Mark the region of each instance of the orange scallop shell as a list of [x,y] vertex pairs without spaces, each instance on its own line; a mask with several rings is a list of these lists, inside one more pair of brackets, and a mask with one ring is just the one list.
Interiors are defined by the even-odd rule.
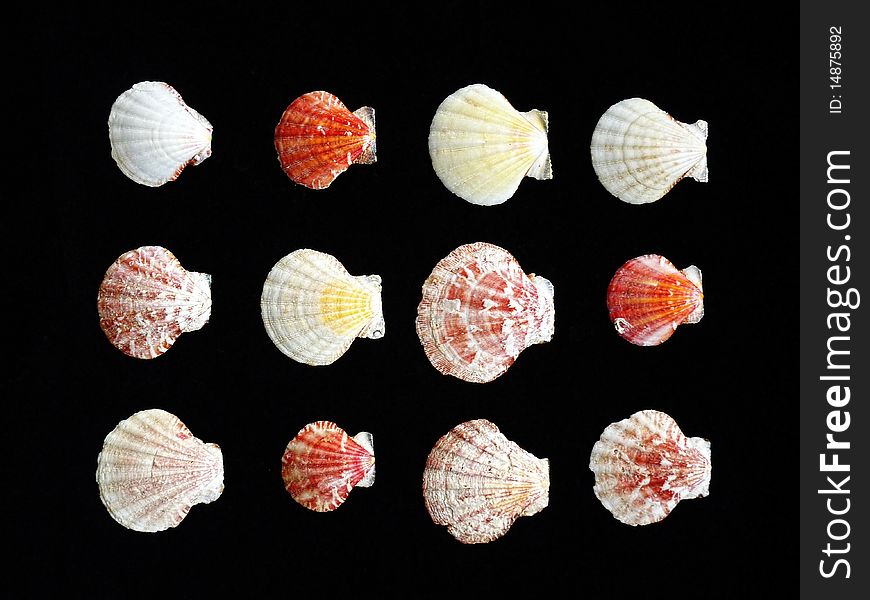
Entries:
[[275,130],[274,143],[282,169],[295,182],[311,189],[324,189],[352,164],[370,164],[376,161],[374,109],[365,106],[351,113],[336,96],[324,91],[315,91],[303,95],[292,102],[284,112]]
[[646,346],[658,345],[667,340],[681,323],[698,323],[704,315],[703,296],[700,271],[695,265],[679,271],[668,259],[651,253],[630,260],[617,270],[608,287],[607,302],[610,319],[619,335],[635,345]]

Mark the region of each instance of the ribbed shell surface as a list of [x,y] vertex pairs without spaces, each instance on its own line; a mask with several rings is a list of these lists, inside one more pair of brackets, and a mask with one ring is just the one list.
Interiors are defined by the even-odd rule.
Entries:
[[272,268],[265,282],[261,298],[261,313],[265,328],[271,340],[284,354],[299,362],[311,365],[329,365],[343,355],[358,336],[376,339],[383,337],[385,330],[381,301],[381,279],[376,275],[353,277],[335,257],[315,250],[300,249],[284,257]]
[[126,528],[143,532],[156,532],[177,526],[186,516],[193,505],[212,502],[220,496],[223,490],[223,462],[221,450],[216,444],[205,443],[195,437],[177,417],[163,410],[152,409],[136,413],[122,422],[106,437],[99,455],[96,477],[102,502],[115,520]]
[[664,257],[652,254],[638,257],[627,262],[616,272],[609,285],[607,295],[607,304],[610,318],[620,336],[634,344],[642,346],[658,345],[667,340],[681,323],[697,323],[703,316],[704,309],[700,270],[693,266],[681,271]]
[[516,260],[509,252],[495,245],[479,242],[460,246],[439,262],[424,283],[416,321],[416,330],[428,358],[438,371],[471,382],[488,382],[503,374],[514,362],[520,353],[530,345],[550,341],[554,330],[553,285],[543,277],[525,274]]
[[[330,421],[318,421],[304,427],[288,445],[282,458],[282,476],[285,487],[296,502],[309,509],[319,512],[327,512],[338,508],[347,498],[354,486],[368,487],[373,483],[375,458],[371,446],[371,434],[362,433],[350,438],[345,431]],[[366,445],[359,443],[360,439],[366,440]]]
[[599,180],[609,192],[623,201],[633,204],[642,204],[657,201],[684,177],[691,177],[703,183],[708,180],[706,139],[708,126],[705,121],[688,124],[677,121],[650,101],[639,98],[631,98],[620,102],[610,107],[599,120],[594,131],[591,144],[592,163]]
[[281,167],[291,180],[312,189],[324,189],[352,164],[370,164],[376,161],[375,129],[374,110],[368,106],[351,113],[336,96],[324,91],[315,91],[299,97],[288,106],[275,129],[274,142]]
[[155,188],[176,179],[188,164],[197,165],[211,155],[212,125],[199,113],[185,104],[179,93],[171,86],[162,82],[147,81],[136,84],[117,98],[112,107],[108,123],[112,156],[123,173],[138,183]]
[[427,459],[423,480],[423,494],[426,507],[433,521],[438,525],[447,526],[450,534],[462,543],[486,543],[503,536],[520,516],[532,516],[548,505],[549,483],[549,462],[545,459],[539,459],[505,437],[494,424],[483,418],[459,424],[438,441]]
[[702,438],[687,438],[672,418],[666,414],[655,410],[644,410],[607,427],[593,447],[590,460],[590,468],[595,474],[594,492],[601,502],[619,521],[633,526],[654,523],[664,519],[681,500],[707,496],[711,476],[710,443]]
[[447,97],[438,108],[431,124],[428,145],[433,167],[438,177],[450,191],[469,202],[480,205],[493,205],[502,203],[513,196],[525,176],[541,179],[552,179],[547,133],[548,125],[546,112],[535,110],[524,113],[518,112],[501,93],[482,84],[474,84],[461,89]]
[[129,356],[145,359],[155,358],[168,350],[182,333],[199,329],[210,319],[211,301],[210,275],[186,271],[170,251],[158,246],[144,246],[121,255],[109,268],[99,288],[97,305],[102,330],[113,345]]

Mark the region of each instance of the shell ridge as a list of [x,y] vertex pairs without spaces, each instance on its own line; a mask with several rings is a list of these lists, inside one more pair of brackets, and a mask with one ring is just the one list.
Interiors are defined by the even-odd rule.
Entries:
[[[494,192],[493,195],[500,197],[506,194],[510,197],[516,192],[525,175],[514,168],[514,177],[504,178],[505,173],[511,173],[511,168],[526,162],[527,156],[494,153],[494,156],[501,156],[501,160],[489,164],[493,167],[486,171],[469,172],[458,180],[458,185],[469,185],[471,181],[476,183],[470,188],[473,193],[491,186],[494,181],[505,180],[498,188],[499,192]],[[460,163],[444,169],[448,173],[465,168],[464,164]],[[529,161],[529,169],[534,160]]]

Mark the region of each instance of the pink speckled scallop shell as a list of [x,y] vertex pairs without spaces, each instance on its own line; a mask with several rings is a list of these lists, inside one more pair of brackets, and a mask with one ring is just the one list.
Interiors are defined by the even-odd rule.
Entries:
[[590,468],[595,474],[594,493],[618,521],[634,526],[655,523],[665,518],[681,500],[708,496],[711,475],[710,442],[699,437],[687,438],[669,415],[656,410],[646,410],[635,413],[629,418],[608,426],[593,447],[590,460]]
[[211,310],[210,275],[186,271],[170,251],[158,246],[144,246],[121,255],[107,270],[98,293],[98,310],[101,328],[111,343],[128,356],[145,359],[155,358],[165,353],[182,333],[200,329],[208,321]]
[[423,495],[427,510],[435,524],[446,526],[450,534],[462,543],[487,543],[503,536],[520,516],[532,516],[547,507],[549,498],[549,460],[536,457],[505,437],[496,425],[485,419],[477,419],[460,424],[439,439],[427,459],[423,479]]
[[368,487],[374,483],[375,470],[374,465],[375,461],[371,433],[362,432],[352,437],[334,423],[327,421],[317,421],[306,426],[289,443],[282,458],[282,477],[287,490],[296,502],[309,509],[319,512],[328,512],[336,509],[346,500],[350,492],[355,486]]
[[429,360],[439,371],[469,382],[489,382],[503,374],[515,361],[520,352],[531,345],[550,341],[554,330],[553,285],[543,277],[525,274],[516,260],[509,252],[493,244],[479,242],[460,246],[438,263],[423,285],[416,323],[417,333]]
[[681,323],[699,323],[704,313],[701,271],[693,265],[680,272],[667,258],[653,254],[638,257],[627,262],[616,272],[608,287],[607,302],[610,318],[620,336],[636,345],[651,346],[660,344],[668,339]]
[[292,102],[284,112],[274,134],[274,142],[281,167],[290,179],[311,189],[325,189],[352,164],[370,164],[376,161],[374,109],[365,106],[351,113],[336,96],[324,91],[315,91],[303,95]]

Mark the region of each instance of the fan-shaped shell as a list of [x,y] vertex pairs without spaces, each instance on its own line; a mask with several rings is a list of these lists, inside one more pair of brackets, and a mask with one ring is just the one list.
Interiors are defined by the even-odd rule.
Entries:
[[672,263],[662,256],[649,254],[627,261],[616,273],[608,286],[607,303],[611,321],[620,335],[631,343],[642,346],[658,345],[668,339],[681,323],[699,323],[704,313],[701,271],[693,265],[679,272]]
[[486,543],[503,536],[518,517],[535,515],[549,504],[549,460],[537,458],[506,438],[494,424],[484,419],[463,422],[437,441],[427,460],[423,480],[423,494],[426,507],[433,521],[438,525],[447,526],[450,534],[462,543]]
[[117,98],[112,107],[108,123],[112,156],[123,173],[136,182],[147,186],[156,187],[176,179],[188,164],[197,165],[211,155],[212,125],[198,112],[186,105],[179,93],[171,86],[162,82],[147,81],[136,84]]
[[157,246],[144,246],[122,254],[107,270],[98,292],[98,310],[101,328],[111,343],[128,356],[145,359],[155,358],[168,350],[182,333],[201,329],[209,319],[211,310],[211,275],[186,271],[175,256],[167,249]]
[[288,445],[282,458],[282,475],[286,489],[296,502],[309,509],[319,512],[332,511],[341,505],[355,486],[368,487],[374,483],[375,471],[375,460],[371,433],[362,432],[352,437],[334,423],[327,421],[318,421],[305,426]]
[[352,164],[370,164],[376,162],[376,137],[374,109],[365,106],[351,113],[336,96],[324,91],[315,91],[300,96],[288,106],[275,129],[274,142],[281,167],[290,179],[311,189],[324,189]]
[[431,124],[429,138],[429,152],[436,175],[450,191],[469,202],[480,205],[493,205],[502,203],[514,195],[525,175],[539,179],[552,179],[552,171],[547,139],[548,119],[546,112],[535,109],[525,113],[517,112],[502,94],[482,84],[474,84],[461,89],[448,96],[438,108]]
[[98,458],[96,478],[102,502],[115,520],[126,528],[143,532],[158,532],[176,526],[186,517],[192,505],[214,502],[223,492],[223,460],[221,450],[216,444],[203,442],[194,436],[176,416],[157,408],[139,412],[120,422],[106,438]]
[[282,258],[271,270],[265,282],[261,298],[261,313],[266,330],[273,343],[285,354],[294,360],[311,365],[329,365],[342,356],[357,337],[376,339],[383,337],[385,330],[381,301],[381,278],[377,275],[351,276],[340,262],[331,255],[308,249],[299,249]]
[[483,383],[497,378],[513,364],[520,352],[531,345],[550,341],[554,331],[553,285],[543,277],[525,274],[514,257],[509,252],[495,245],[480,242],[460,246],[439,262],[424,283],[416,321],[416,329],[428,359],[441,373],[452,375],[466,381]]
[[593,134],[591,145],[592,164],[600,181],[611,194],[628,203],[643,204],[658,200],[685,176],[701,182],[707,182],[708,176],[706,152],[707,122],[700,120],[693,124],[681,123],[646,99],[631,98],[611,106],[599,120]]
[[595,494],[602,503],[619,521],[633,526],[654,523],[663,520],[681,500],[708,496],[711,475],[710,442],[699,437],[687,438],[669,415],[655,410],[646,410],[635,413],[629,418],[610,425],[605,429],[599,441],[594,444],[590,460],[590,468],[595,474]]

